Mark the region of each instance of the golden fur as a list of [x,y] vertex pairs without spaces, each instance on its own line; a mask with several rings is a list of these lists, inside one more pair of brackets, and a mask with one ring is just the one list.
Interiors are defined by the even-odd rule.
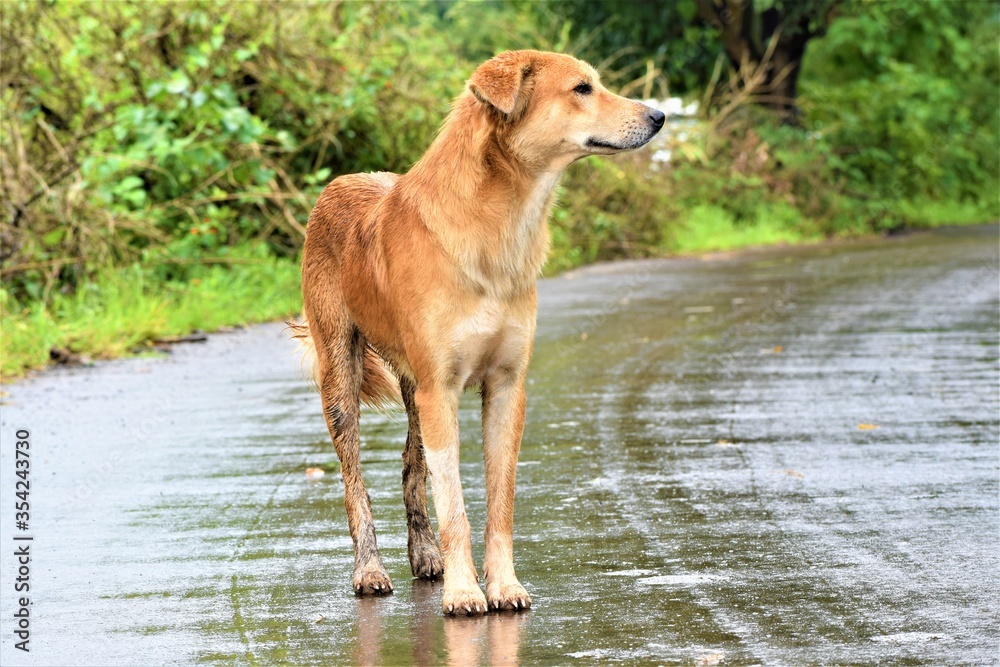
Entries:
[[[328,426],[341,462],[349,526],[355,546],[354,591],[359,594],[391,593],[392,586],[378,553],[368,496],[361,477],[358,450],[359,403],[401,402],[407,408],[409,431],[404,456],[404,498],[408,514],[410,564],[415,575],[432,579],[444,574],[443,611],[469,614],[530,607],[530,597],[514,574],[512,545],[514,484],[525,411],[524,382],[535,334],[536,278],[550,247],[547,220],[560,174],[572,161],[591,154],[609,154],[642,146],[661,128],[664,114],[606,91],[592,67],[569,56],[533,51],[503,52],[476,69],[428,151],[405,175],[382,173],[342,175],[325,188],[310,217],[302,265],[305,323],[295,332],[315,356],[315,373]],[[487,509],[484,571],[487,595],[480,589],[458,473],[459,436],[457,410],[460,393],[472,386],[482,390]],[[438,521],[440,550],[427,516],[425,482],[429,470]]]

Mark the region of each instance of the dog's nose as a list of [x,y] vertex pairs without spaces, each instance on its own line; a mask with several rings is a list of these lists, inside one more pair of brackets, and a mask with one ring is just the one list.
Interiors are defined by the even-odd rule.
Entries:
[[661,129],[665,121],[665,115],[661,110],[651,109],[648,117],[656,129]]

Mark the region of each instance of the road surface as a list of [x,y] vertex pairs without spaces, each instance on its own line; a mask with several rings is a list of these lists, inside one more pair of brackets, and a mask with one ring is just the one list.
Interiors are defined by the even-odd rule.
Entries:
[[[528,422],[518,470],[515,548],[518,573],[536,602],[530,613],[451,619],[440,615],[440,585],[410,580],[400,479],[405,422],[372,412],[363,419],[363,470],[371,492],[381,550],[396,589],[388,599],[357,599],[351,593],[352,556],[336,459],[314,394],[300,378],[297,355],[279,324],[258,327],[178,348],[168,357],[132,359],[52,372],[6,387],[0,427],[0,554],[0,663],[5,665],[566,664],[996,664],[1000,653],[1000,432],[998,428],[998,226],[991,225],[874,241],[596,266],[541,283],[538,337],[530,378]],[[462,474],[479,564],[485,510],[476,396],[469,395],[462,408]],[[16,536],[30,536],[30,654],[15,649],[17,546]],[[16,430],[30,430],[30,524],[25,532],[14,528]],[[326,469],[324,478],[307,479],[311,466]]]

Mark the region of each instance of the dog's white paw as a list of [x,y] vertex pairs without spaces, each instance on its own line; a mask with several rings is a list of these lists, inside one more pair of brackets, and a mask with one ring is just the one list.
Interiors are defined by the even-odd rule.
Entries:
[[500,611],[529,609],[531,606],[531,597],[520,583],[515,582],[508,584],[487,584],[487,596],[490,609]]
[[477,584],[474,588],[462,589],[451,589],[445,588],[442,599],[442,609],[445,614],[454,615],[466,615],[470,616],[487,613],[487,599]]

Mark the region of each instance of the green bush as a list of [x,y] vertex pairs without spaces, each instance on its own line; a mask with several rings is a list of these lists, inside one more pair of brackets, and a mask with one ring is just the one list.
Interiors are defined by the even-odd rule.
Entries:
[[817,148],[828,155],[827,168],[831,182],[841,184],[844,196],[859,200],[860,230],[886,230],[909,225],[931,223],[910,202],[951,202],[950,208],[978,208],[980,221],[999,217],[997,195],[1000,106],[1000,73],[995,55],[998,30],[998,8],[994,3],[917,2],[855,2],[852,14],[836,20],[825,37],[815,43],[806,60],[802,88],[808,111],[807,126],[821,137]]

